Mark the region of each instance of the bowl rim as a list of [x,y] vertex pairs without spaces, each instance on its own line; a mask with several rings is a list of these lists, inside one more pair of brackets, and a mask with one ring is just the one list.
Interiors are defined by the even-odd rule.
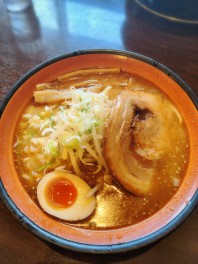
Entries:
[[183,90],[185,91],[192,101],[197,109],[198,109],[198,98],[195,93],[190,87],[182,78],[169,68],[164,65],[161,63],[151,58],[141,54],[130,51],[126,51],[109,49],[89,49],[85,50],[80,50],[56,56],[39,64],[28,71],[20,78],[15,82],[13,86],[5,96],[3,100],[0,103],[0,118],[9,101],[21,85],[28,79],[37,72],[47,66],[54,63],[67,58],[84,55],[89,54],[112,54],[119,55],[127,57],[131,57],[149,64],[158,69],[167,75],[180,85]]
[[89,253],[105,254],[118,253],[122,253],[130,251],[139,249],[149,245],[163,238],[176,229],[180,225],[181,225],[186,218],[192,213],[193,209],[197,206],[198,202],[198,189],[192,199],[186,207],[171,221],[167,225],[153,233],[139,239],[124,243],[117,244],[97,245],[88,244],[71,241],[65,239],[57,236],[43,229],[37,225],[20,211],[20,210],[15,204],[9,196],[3,185],[2,181],[0,179],[0,196],[2,200],[6,206],[15,218],[28,230],[35,235],[44,240],[50,243],[60,247],[78,252]]
[[[37,225],[20,211],[20,210],[14,203],[7,192],[1,180],[0,181],[0,195],[3,201],[8,208],[15,217],[27,228],[33,233],[47,241],[65,248],[70,249],[81,252],[94,253],[101,253],[124,252],[135,249],[137,249],[152,243],[160,239],[165,236],[173,230],[180,224],[184,221],[198,203],[198,191],[195,192],[194,195],[188,205],[177,215],[170,222],[160,229],[144,237],[128,242],[118,244],[96,245],[88,244],[84,244],[68,240],[64,238],[59,237],[43,229]],[[175,81],[184,91],[192,101],[196,108],[198,108],[198,99],[195,94],[192,90],[178,75],[168,68],[162,64],[150,58],[140,54],[132,52],[126,51],[115,50],[107,49],[99,49],[95,50],[81,50],[66,54],[55,57],[40,64],[29,71],[21,78],[14,84],[13,88],[9,91],[0,105],[0,116],[1,116],[11,98],[22,84],[33,75],[45,67],[61,60],[76,56],[91,54],[107,54],[120,55],[126,57],[130,57],[142,61],[155,67],[167,75]]]
[[164,19],[170,22],[174,22],[179,23],[191,25],[196,25],[198,24],[198,20],[197,19],[183,18],[178,17],[171,14],[167,14],[161,11],[158,11],[151,7],[146,3],[140,0],[135,0],[135,2],[136,4],[147,12],[153,15],[157,16],[162,19]]

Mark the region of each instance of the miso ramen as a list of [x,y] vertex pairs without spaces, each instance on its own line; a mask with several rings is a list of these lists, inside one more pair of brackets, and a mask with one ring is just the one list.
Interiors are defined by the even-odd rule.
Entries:
[[13,149],[16,168],[20,179],[29,195],[46,214],[64,223],[91,229],[117,228],[137,223],[153,215],[169,201],[180,185],[185,172],[188,160],[188,139],[185,124],[180,113],[173,103],[154,85],[146,80],[117,68],[81,70],[64,74],[49,82],[36,85],[32,100],[23,112],[16,129]]

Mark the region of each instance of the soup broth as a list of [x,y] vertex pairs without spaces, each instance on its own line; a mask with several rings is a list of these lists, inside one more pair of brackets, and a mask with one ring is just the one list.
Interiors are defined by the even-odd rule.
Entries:
[[[79,176],[92,188],[98,186],[95,193],[96,201],[95,209],[91,215],[83,220],[75,221],[57,220],[69,224],[90,229],[99,229],[123,227],[139,222],[151,216],[166,204],[178,189],[184,176],[188,160],[188,140],[186,128],[181,116],[177,109],[173,106],[174,117],[180,125],[174,124],[168,124],[166,129],[171,135],[175,130],[174,143],[172,138],[169,143],[171,147],[164,154],[148,151],[148,146],[142,148],[138,142],[138,133],[142,133],[140,129],[145,119],[154,118],[158,114],[153,114],[147,106],[143,111],[135,103],[133,120],[131,127],[133,134],[131,148],[136,144],[133,158],[130,163],[132,167],[134,156],[144,169],[152,172],[151,188],[143,194],[131,191],[120,180],[119,173],[114,171],[108,152],[106,135],[110,126],[108,122],[109,117],[114,118],[112,112],[121,93],[126,90],[135,94],[148,94],[154,97],[158,96],[165,102],[172,104],[153,84],[142,78],[120,70],[109,72],[91,69],[86,72],[78,72],[61,76],[47,84],[38,84],[35,89],[36,93],[25,110],[17,125],[13,150],[16,169],[23,185],[30,197],[39,205],[37,194],[37,184],[46,174],[55,170],[64,170]],[[76,106],[75,98],[64,99],[60,97],[68,96],[67,91],[82,91],[88,98],[89,93],[94,93],[98,95],[105,92],[104,100],[96,104],[95,109],[99,116],[103,115],[104,126],[96,119],[90,121],[88,115],[91,106],[87,103],[85,108],[80,108],[79,114],[81,121],[77,120],[73,113],[64,111]],[[60,133],[58,134],[59,142],[55,142],[56,136],[53,137],[54,141],[49,139],[49,135],[60,130],[58,126],[58,121],[61,115],[66,115],[64,120],[68,123],[68,118],[72,118],[71,123],[77,124],[77,134],[70,136],[70,142],[67,138],[67,151],[62,149],[64,145],[60,139]],[[88,148],[84,147],[82,152],[79,147],[83,133],[89,138],[90,146],[96,153],[96,158]],[[86,122],[87,130],[82,131],[82,113]],[[96,132],[98,143],[94,145],[95,139],[90,137]],[[48,95],[40,99],[42,92],[48,91]],[[54,91],[58,91],[58,96],[55,100],[49,98],[57,95]],[[97,147],[101,145],[101,156]]]

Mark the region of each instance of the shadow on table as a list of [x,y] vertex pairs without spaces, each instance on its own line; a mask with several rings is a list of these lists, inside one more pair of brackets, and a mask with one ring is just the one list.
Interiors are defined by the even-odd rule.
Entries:
[[50,245],[51,248],[63,256],[66,256],[74,260],[84,263],[93,263],[93,259],[94,259],[94,263],[98,263],[99,264],[103,263],[107,264],[108,263],[112,263],[121,262],[126,260],[135,258],[142,254],[143,254],[150,250],[156,243],[156,242],[152,244],[143,248],[129,251],[120,253],[112,253],[108,254],[102,253],[103,254],[85,253],[81,253],[65,249],[55,246]]

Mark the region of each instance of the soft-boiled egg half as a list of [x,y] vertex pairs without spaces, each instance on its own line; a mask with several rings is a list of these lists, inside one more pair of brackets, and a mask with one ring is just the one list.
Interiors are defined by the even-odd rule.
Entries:
[[95,205],[95,198],[92,194],[92,190],[88,184],[78,176],[60,170],[56,170],[52,172],[45,175],[39,182],[37,188],[37,194],[38,200],[42,208],[49,214],[58,218],[65,220],[71,221],[75,221],[83,219],[89,216],[94,211]]

